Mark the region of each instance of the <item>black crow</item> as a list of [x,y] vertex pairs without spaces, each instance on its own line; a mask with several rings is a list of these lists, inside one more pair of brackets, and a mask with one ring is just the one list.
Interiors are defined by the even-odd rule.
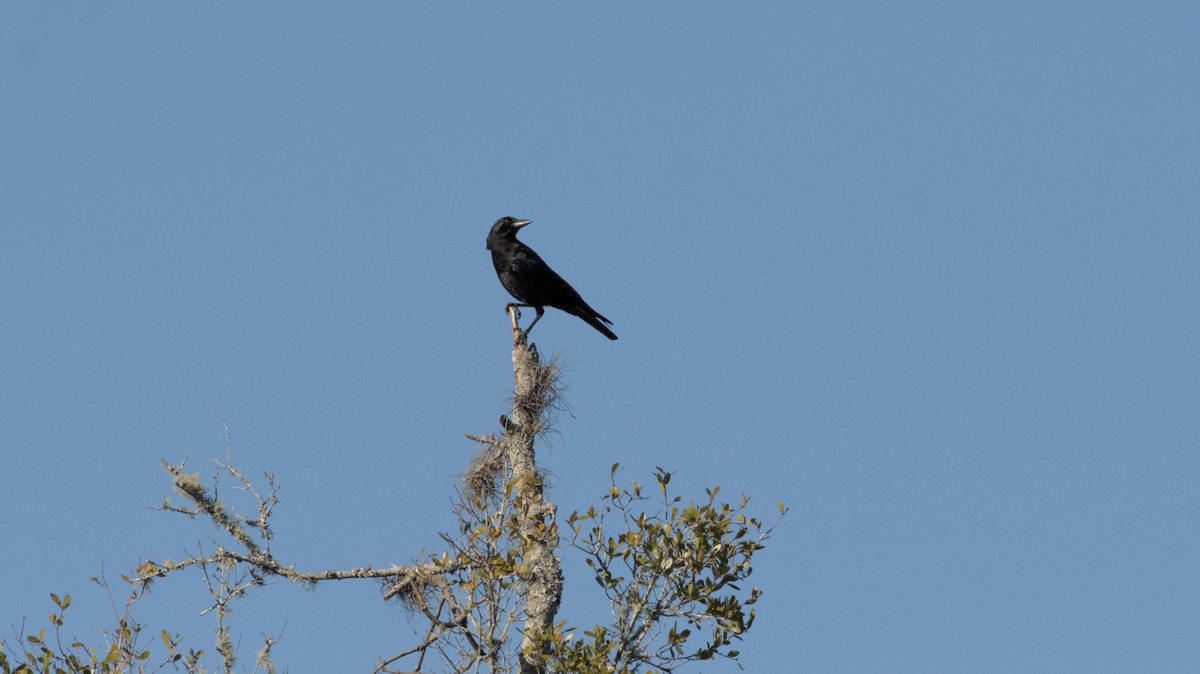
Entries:
[[503,217],[494,224],[487,238],[487,247],[492,253],[493,262],[501,284],[519,303],[514,306],[535,308],[537,315],[524,332],[528,334],[545,312],[544,307],[549,306],[579,317],[611,340],[616,340],[617,336],[605,325],[613,323],[591,308],[569,284],[546,264],[538,254],[516,238],[517,231],[532,221]]

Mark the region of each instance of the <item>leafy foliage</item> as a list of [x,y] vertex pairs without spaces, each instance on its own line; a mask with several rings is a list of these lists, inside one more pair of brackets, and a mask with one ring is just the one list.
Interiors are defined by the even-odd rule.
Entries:
[[[23,627],[17,636],[17,643],[0,642],[0,674],[150,674],[161,671],[181,671],[193,674],[201,672],[202,651],[189,650],[186,654],[180,648],[181,638],[164,630],[158,635],[167,653],[161,659],[155,660],[150,647],[153,642],[152,632],[132,618],[132,606],[144,595],[145,587],[138,579],[122,578],[133,587],[123,612],[117,615],[117,628],[102,634],[104,643],[88,645],[78,639],[64,637],[65,617],[72,602],[71,596],[50,595],[56,609],[49,614],[50,633],[43,627],[35,634],[25,634]],[[92,578],[108,591],[108,584],[102,579]]]
[[[716,501],[721,488],[707,490],[707,502],[682,506],[680,497],[670,495],[668,487],[672,474],[660,468],[655,474],[661,498],[654,507],[636,480],[629,489],[616,485],[617,464],[612,468],[612,487],[598,509],[593,506],[585,513],[573,512],[567,522],[573,535],[569,544],[584,553],[589,567],[614,609],[614,623],[609,626],[596,625],[579,639],[562,623],[543,638],[552,654],[553,671],[579,673],[654,671],[668,672],[688,662],[724,657],[736,660],[740,652],[731,648],[753,625],[755,614],[751,607],[762,594],[756,586],[744,593],[739,584],[752,574],[752,558],[775,528],[745,514],[749,499],[743,496],[738,506]],[[787,511],[780,503],[780,516]]]

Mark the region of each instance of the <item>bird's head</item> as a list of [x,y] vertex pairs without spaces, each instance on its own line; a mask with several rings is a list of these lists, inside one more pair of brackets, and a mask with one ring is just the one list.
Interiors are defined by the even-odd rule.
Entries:
[[530,220],[522,220],[507,216],[499,219],[493,226],[488,236],[488,249],[491,249],[493,242],[501,240],[515,240],[517,231],[531,222]]

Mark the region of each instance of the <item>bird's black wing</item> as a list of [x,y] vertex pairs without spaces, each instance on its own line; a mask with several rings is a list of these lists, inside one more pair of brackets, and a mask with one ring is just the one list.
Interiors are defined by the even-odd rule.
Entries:
[[584,303],[580,295],[535,252],[528,247],[519,245],[501,259],[494,259],[498,274],[505,288],[516,298],[523,303],[535,306],[549,306],[570,312],[572,307]]

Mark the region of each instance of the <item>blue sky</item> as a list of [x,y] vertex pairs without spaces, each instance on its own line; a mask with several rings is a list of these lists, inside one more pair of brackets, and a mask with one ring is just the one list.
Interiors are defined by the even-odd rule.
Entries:
[[[534,220],[521,235],[615,324],[618,343],[553,310],[533,334],[543,353],[562,352],[572,408],[542,454],[562,513],[585,507],[605,493],[611,463],[627,466],[621,478],[648,481],[655,465],[675,470],[679,494],[698,497],[713,483],[770,517],[779,498],[793,508],[758,564],[759,620],[742,649],[749,672],[1193,672],[1200,669],[1200,409],[1200,96],[1195,3],[519,3],[3,3],[0,7],[0,298],[0,442],[7,551],[0,565],[0,624],[42,621],[50,592],[74,595],[78,633],[109,623],[105,598],[86,582],[104,567],[112,578],[147,556],[179,557],[209,535],[205,527],[148,510],[171,492],[159,457],[209,470],[209,457],[224,455],[223,412],[243,471],[273,470],[282,486],[277,552],[305,569],[406,562],[453,525],[448,496],[474,448],[461,434],[493,431],[510,383],[509,333],[484,237],[502,214]],[[276,657],[295,671],[359,671],[412,642],[404,612],[380,604],[375,586],[336,585],[309,593],[279,585],[252,596],[234,617],[248,663],[261,633],[285,632]],[[200,579],[175,577],[142,604],[142,619],[212,650]],[[578,559],[569,558],[565,620],[581,625],[608,610]]]

